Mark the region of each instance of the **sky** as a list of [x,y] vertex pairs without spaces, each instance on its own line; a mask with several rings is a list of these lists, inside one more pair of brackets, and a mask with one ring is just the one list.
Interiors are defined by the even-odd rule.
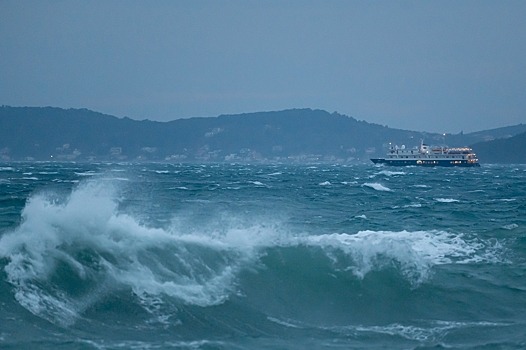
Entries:
[[66,108],[86,108],[120,117],[166,121],[183,118],[302,108],[322,109],[351,116],[359,120],[408,130],[452,133],[477,131],[526,122],[526,1],[446,0],[427,1],[247,0],[129,1],[120,0],[96,1],[58,0],[48,1],[0,0],[0,105],[21,106],[52,106]]

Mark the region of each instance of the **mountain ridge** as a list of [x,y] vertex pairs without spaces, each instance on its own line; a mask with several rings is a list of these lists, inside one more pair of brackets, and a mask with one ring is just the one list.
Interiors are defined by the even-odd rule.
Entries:
[[501,138],[489,141],[476,143],[472,147],[477,150],[479,158],[484,159],[487,163],[508,164],[526,164],[526,132],[524,132],[519,134],[505,138]]
[[501,135],[513,136],[526,131],[526,125],[522,124],[474,133],[447,135],[398,129],[358,120],[349,116],[317,109],[294,109],[229,115],[225,114],[217,117],[196,117],[163,122],[122,118],[85,109],[64,109],[56,107],[17,107],[1,106],[0,111],[0,159],[5,160],[143,161],[167,161],[228,162],[247,161],[270,162],[313,162],[320,161],[345,162],[368,161],[369,157],[383,154],[388,142],[413,146],[423,139],[428,143],[447,143],[451,146],[463,146],[501,137]]

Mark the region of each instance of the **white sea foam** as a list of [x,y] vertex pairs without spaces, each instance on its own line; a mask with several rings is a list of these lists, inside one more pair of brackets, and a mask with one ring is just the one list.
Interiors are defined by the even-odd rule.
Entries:
[[422,207],[422,204],[418,203],[411,203],[413,204],[404,205],[404,208],[418,208]]
[[363,186],[372,188],[378,191],[384,191],[388,192],[392,190],[391,189],[379,183],[364,183]]
[[398,323],[391,324],[383,326],[358,326],[336,327],[331,328],[332,331],[343,332],[353,331],[351,332],[377,333],[386,334],[392,336],[399,336],[411,340],[422,342],[435,341],[444,337],[449,332],[453,330],[468,328],[493,327],[501,326],[508,326],[508,324],[491,322],[466,322],[444,321],[436,321],[426,326],[405,325]]
[[119,177],[110,177],[112,178],[108,178],[104,180],[115,181],[130,181],[130,179],[129,178]]
[[434,197],[435,201],[442,203],[448,203],[461,202],[457,199],[447,198],[435,198]]
[[512,230],[519,227],[517,224],[513,223],[511,224],[505,225],[501,228],[508,230]]
[[341,184],[346,185],[356,184],[359,182],[355,181],[350,181],[352,182],[347,181],[343,181],[342,183],[341,181]]
[[[41,195],[31,197],[22,213],[22,223],[15,231],[3,235],[0,239],[0,257],[7,258],[9,262],[5,268],[8,280],[16,289],[15,296],[19,303],[33,313],[51,321],[67,325],[75,322],[77,315],[101,298],[112,288],[128,288],[146,304],[155,296],[168,296],[186,304],[206,306],[222,303],[235,291],[236,278],[240,270],[258,257],[258,246],[267,244],[273,236],[266,227],[259,226],[222,228],[222,231],[190,230],[184,227],[152,228],[142,225],[133,217],[119,212],[116,192],[111,183],[98,181],[81,185],[60,203]],[[79,289],[84,282],[90,289],[83,295],[69,295],[66,285],[60,285],[59,266],[65,266],[79,281]],[[90,258],[79,258],[88,254]]]
[[300,328],[305,328],[299,325],[298,325],[296,321],[279,319],[277,318],[268,316],[267,319],[270,321],[275,323],[286,327],[299,329]]
[[384,326],[363,326],[353,327],[355,331],[361,332],[374,333],[378,333],[385,334],[393,336],[400,336],[407,339],[419,341],[427,341],[435,339],[436,337],[443,336],[449,328],[426,328],[409,325],[408,326],[400,324],[391,324]]
[[351,271],[357,277],[362,278],[371,271],[392,266],[393,262],[399,265],[402,273],[413,283],[421,283],[427,279],[432,267],[436,265],[455,263],[465,263],[494,259],[493,253],[485,251],[486,246],[479,241],[465,239],[462,235],[454,234],[443,231],[416,231],[412,232],[406,231],[395,232],[389,231],[361,231],[356,234],[351,235],[343,233],[304,237],[300,240],[303,244],[321,247],[340,269]]
[[404,175],[407,173],[400,171],[395,171],[383,170],[379,172],[378,175],[393,176],[400,175]]
[[329,186],[332,184],[328,181],[325,181],[318,184],[321,186]]
[[78,183],[81,181],[77,180],[69,180],[57,179],[53,179],[52,182],[63,183]]
[[[439,231],[394,232],[388,231],[361,231],[355,234],[296,235],[266,219],[258,223],[238,221],[230,216],[223,221],[205,226],[193,222],[188,225],[183,217],[175,218],[169,227],[154,228],[141,224],[141,220],[119,210],[119,195],[111,181],[89,181],[77,187],[64,201],[55,201],[56,196],[33,195],[22,212],[22,224],[12,232],[4,234],[0,239],[0,257],[8,260],[5,270],[8,282],[14,286],[16,300],[31,312],[54,322],[70,324],[85,310],[116,288],[131,290],[148,312],[155,312],[157,306],[165,297],[175,299],[180,303],[202,306],[221,304],[237,291],[237,280],[242,270],[255,268],[268,248],[291,247],[307,247],[321,250],[333,263],[335,269],[363,278],[372,271],[395,267],[412,283],[418,284],[427,279],[434,265],[490,260],[485,242],[467,239],[462,235]],[[78,279],[78,289],[87,284],[85,292],[69,293],[67,285],[60,285],[60,266]]]

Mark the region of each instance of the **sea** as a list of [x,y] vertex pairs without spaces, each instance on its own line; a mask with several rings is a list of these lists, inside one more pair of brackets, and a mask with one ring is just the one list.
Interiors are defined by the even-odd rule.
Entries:
[[0,162],[0,349],[526,349],[526,165],[486,165],[476,168],[383,167],[370,164],[213,164]]

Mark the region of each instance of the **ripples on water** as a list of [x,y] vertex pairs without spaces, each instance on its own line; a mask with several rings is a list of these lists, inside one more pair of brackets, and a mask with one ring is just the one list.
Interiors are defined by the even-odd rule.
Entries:
[[274,165],[228,165],[12,163],[0,165],[0,305],[0,344],[6,347],[49,348],[382,348],[525,348],[525,327],[526,166],[485,166],[475,169],[320,165],[302,166]]

